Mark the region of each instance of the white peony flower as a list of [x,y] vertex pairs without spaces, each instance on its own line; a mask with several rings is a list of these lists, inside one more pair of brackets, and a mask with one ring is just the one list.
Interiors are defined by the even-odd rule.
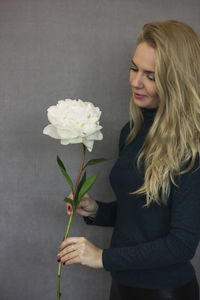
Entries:
[[66,99],[64,100],[59,100],[57,105],[50,106],[47,110],[48,112],[48,119],[51,124],[47,125],[43,130],[43,134],[48,135],[53,138],[61,140],[61,144],[65,145],[77,143],[83,143],[87,148],[91,152],[93,148],[94,140],[102,140],[103,136],[101,132],[102,126],[99,125],[99,121],[101,114],[100,108],[94,106],[91,102],[85,102],[79,99],[78,100]]

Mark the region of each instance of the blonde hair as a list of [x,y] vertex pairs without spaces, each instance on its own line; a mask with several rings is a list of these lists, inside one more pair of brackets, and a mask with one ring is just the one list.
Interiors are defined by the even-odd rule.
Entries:
[[[154,48],[156,52],[155,71],[155,80],[160,103],[153,122],[146,137],[143,145],[137,157],[137,166],[139,171],[144,165],[144,184],[136,191],[134,191],[130,194],[145,194],[147,208],[152,201],[158,204],[167,204],[171,188],[171,184],[177,185],[175,181],[176,177],[191,170],[194,165],[197,154],[200,154],[200,39],[196,32],[189,26],[177,20],[168,20],[161,22],[151,22],[144,25],[137,41],[137,45],[143,42]],[[134,123],[134,128],[130,127],[130,132],[126,140],[126,145],[134,139],[141,129],[143,122],[142,110],[137,106],[131,97],[130,104],[130,124]]]

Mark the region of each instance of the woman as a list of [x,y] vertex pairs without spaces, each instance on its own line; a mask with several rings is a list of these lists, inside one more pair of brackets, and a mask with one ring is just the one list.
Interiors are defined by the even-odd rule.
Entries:
[[83,197],[77,212],[84,217],[85,222],[89,224],[114,227],[110,249],[99,249],[84,238],[72,237],[61,243],[57,259],[67,265],[78,263],[95,268],[103,268],[111,273],[112,283],[110,294],[110,300],[124,299],[138,300],[149,299],[164,300],[168,299],[177,300],[199,300],[199,289],[194,269],[190,261],[194,255],[198,245],[200,234],[200,171],[199,167],[200,141],[200,39],[190,26],[175,20],[168,20],[163,22],[152,22],[144,25],[137,42],[137,46],[130,66],[130,83],[133,94],[130,103],[130,121],[121,129],[119,144],[119,156],[110,173],[110,182],[116,195],[117,201],[106,203],[95,201],[88,193]]

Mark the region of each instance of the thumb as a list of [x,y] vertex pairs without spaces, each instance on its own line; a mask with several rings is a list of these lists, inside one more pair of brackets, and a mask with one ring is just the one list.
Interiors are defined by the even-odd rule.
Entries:
[[67,206],[67,214],[70,215],[72,210],[72,208],[71,204],[68,203]]
[[70,195],[69,193],[68,198],[71,198],[69,199],[74,200],[74,197],[72,192],[70,192]]
[[[72,210],[72,205],[69,203],[67,203],[67,214],[70,215]],[[69,199],[74,200],[74,197],[72,192],[70,192],[70,194],[68,196]]]

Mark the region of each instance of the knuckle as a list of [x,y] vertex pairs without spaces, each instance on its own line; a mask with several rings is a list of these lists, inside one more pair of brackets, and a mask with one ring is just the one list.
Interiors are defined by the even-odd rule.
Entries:
[[65,250],[64,248],[62,252],[61,250],[61,254],[62,256],[66,254],[67,253],[67,249],[65,247]]
[[61,251],[63,249],[64,245],[62,242],[59,248]]
[[90,204],[90,202],[88,198],[87,198],[85,202],[85,204],[86,206]]
[[73,198],[73,193],[71,191],[70,194],[69,193],[68,198],[72,199],[73,201],[74,196]]
[[73,263],[76,263],[80,261],[78,258],[79,257],[75,257],[74,259],[73,257]]
[[69,262],[69,264],[73,264],[75,262],[74,259],[70,259]]

